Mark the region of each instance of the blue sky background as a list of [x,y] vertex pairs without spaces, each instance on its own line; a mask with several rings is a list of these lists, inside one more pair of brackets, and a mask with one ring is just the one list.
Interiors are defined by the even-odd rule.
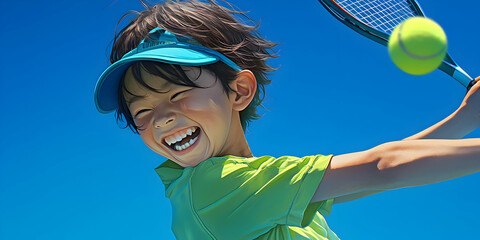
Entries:
[[[109,64],[106,49],[114,34],[115,25],[119,18],[130,10],[142,10],[139,2],[134,0],[104,1],[51,1],[1,1],[0,29],[2,56],[0,60],[0,127],[0,239],[172,239],[170,202],[165,198],[163,185],[153,169],[165,160],[148,149],[138,136],[117,126],[113,114],[103,115],[98,113],[93,102],[93,91],[97,78]],[[458,107],[466,89],[439,70],[424,76],[410,76],[397,69],[389,59],[387,49],[355,33],[338,22],[316,1],[233,0],[233,4],[249,13],[250,17],[261,22],[260,32],[268,39],[282,44],[277,49],[280,57],[270,62],[278,71],[272,75],[273,83],[267,89],[263,118],[253,123],[246,135],[254,155],[288,155],[339,154],[365,150],[385,142],[399,140],[421,131],[447,116]],[[473,239],[478,229],[480,211],[478,207],[480,175],[476,174],[458,179],[432,185],[386,192],[348,203],[334,205],[332,213],[327,219],[331,228],[343,239]],[[472,76],[480,75],[479,14],[480,2],[469,0],[459,2],[424,0],[422,6],[427,15],[442,25],[448,36],[450,55]],[[480,131],[476,130],[466,137],[480,137]]]

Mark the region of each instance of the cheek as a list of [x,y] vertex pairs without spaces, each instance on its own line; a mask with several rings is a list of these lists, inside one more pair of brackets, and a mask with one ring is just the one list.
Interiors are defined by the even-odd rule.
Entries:
[[160,154],[162,154],[161,153],[157,151],[157,143],[154,137],[154,135],[151,129],[149,128],[147,128],[142,131],[139,131],[140,136],[145,144],[151,149],[156,152]]
[[135,119],[134,122],[138,129],[143,129],[147,128],[149,124],[151,121],[151,116],[152,118],[151,114],[149,114],[139,119]]
[[217,122],[219,118],[224,119],[230,117],[229,101],[226,95],[214,94],[206,92],[194,98],[190,98],[183,102],[181,106],[182,110],[188,114],[194,114],[195,118],[199,118],[211,122]]

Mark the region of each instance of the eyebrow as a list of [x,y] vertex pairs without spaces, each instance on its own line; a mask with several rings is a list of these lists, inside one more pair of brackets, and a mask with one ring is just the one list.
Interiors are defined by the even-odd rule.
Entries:
[[[143,96],[135,95],[134,95],[130,93],[127,93],[134,96],[128,100],[126,98],[125,100],[128,106],[130,107],[130,105],[137,101],[144,100],[148,95],[148,94]],[[161,94],[165,94],[171,91],[172,90],[171,88],[166,91],[164,92],[155,92]]]
[[[172,88],[170,87],[168,87],[172,85],[170,82],[166,82],[162,84],[157,88],[149,87],[153,88],[149,90],[156,89],[157,91],[154,91],[154,92],[159,93],[166,93],[170,92]],[[146,95],[142,96],[137,95],[134,93],[125,88],[126,93],[133,96],[128,102],[126,98],[125,101],[126,101],[128,106],[132,105],[130,104],[136,101],[145,99]],[[157,90],[160,89],[169,89],[166,91],[159,91]],[[138,83],[142,85],[144,84]],[[147,86],[142,86],[145,87]]]
[[[158,90],[159,89],[165,89],[172,85],[172,83],[168,81],[166,81],[157,88],[154,88]],[[152,86],[151,86],[146,83],[145,84],[153,88]],[[170,92],[171,87],[169,90]]]
[[145,99],[145,97],[143,96],[135,96],[131,98],[132,99],[126,100],[126,102],[128,107],[130,107],[131,104],[137,101]]

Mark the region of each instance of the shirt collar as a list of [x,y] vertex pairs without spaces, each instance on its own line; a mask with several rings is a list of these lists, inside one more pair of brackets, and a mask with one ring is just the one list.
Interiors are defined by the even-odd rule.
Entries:
[[182,175],[184,168],[176,163],[170,160],[167,160],[156,168],[155,169],[156,173],[158,174],[165,186],[165,189],[167,189],[171,183],[177,179]]

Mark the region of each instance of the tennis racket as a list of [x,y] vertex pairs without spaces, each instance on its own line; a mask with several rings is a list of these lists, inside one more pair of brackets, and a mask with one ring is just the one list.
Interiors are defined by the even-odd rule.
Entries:
[[[387,47],[389,37],[396,26],[409,17],[420,16],[425,16],[419,4],[414,0],[319,0],[320,3],[338,20],[362,35]],[[455,62],[448,53],[439,67],[439,69],[451,76],[469,90],[476,82],[459,66]]]

